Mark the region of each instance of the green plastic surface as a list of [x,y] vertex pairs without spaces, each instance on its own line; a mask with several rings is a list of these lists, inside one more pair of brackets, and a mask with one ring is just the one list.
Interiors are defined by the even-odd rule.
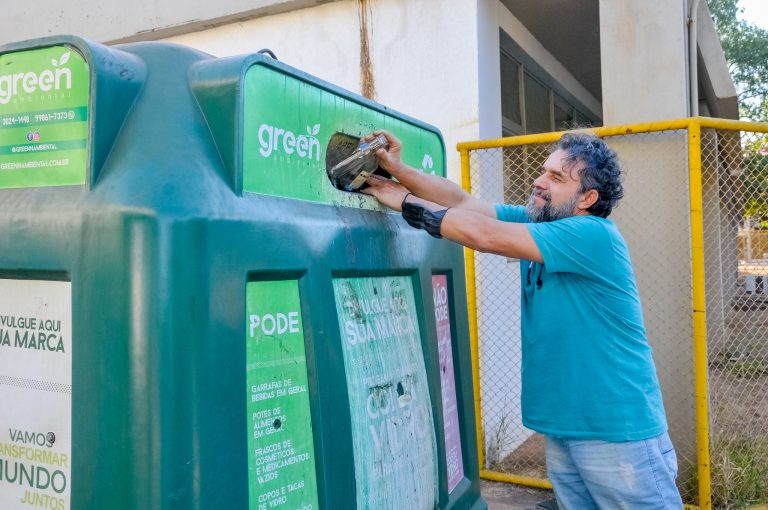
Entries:
[[412,282],[407,276],[338,278],[333,281],[337,315],[342,336],[342,347],[349,396],[357,491],[357,508],[406,508],[427,510],[434,508],[437,487],[436,450],[429,389],[427,384]]
[[403,160],[414,167],[429,172],[444,176],[444,148],[439,134],[376,109],[370,108],[352,99],[266,66],[254,65],[246,72],[244,80],[243,175],[244,190],[271,195],[342,205],[379,209],[377,202],[371,197],[346,192],[333,187],[326,173],[326,149],[332,136],[339,133],[359,138],[377,129],[385,129],[397,134],[403,142]]

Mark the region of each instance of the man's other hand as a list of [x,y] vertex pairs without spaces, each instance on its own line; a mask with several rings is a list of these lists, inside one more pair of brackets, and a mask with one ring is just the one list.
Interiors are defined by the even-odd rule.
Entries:
[[368,187],[361,190],[361,193],[367,194],[373,196],[380,202],[390,208],[397,211],[401,211],[401,206],[404,199],[409,192],[404,186],[390,179],[373,174],[367,180]]

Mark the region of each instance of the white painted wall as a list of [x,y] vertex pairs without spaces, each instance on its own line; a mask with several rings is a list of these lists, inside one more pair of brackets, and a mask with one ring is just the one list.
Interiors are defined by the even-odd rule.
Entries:
[[[500,62],[500,45],[498,11],[502,7],[498,0],[480,0],[478,4],[478,15],[477,19],[478,31],[477,51],[478,55],[478,72],[479,87],[478,91],[479,113],[479,139],[488,139],[499,138],[502,133]],[[501,173],[489,177],[497,180],[496,189],[500,189],[501,183]]]
[[[519,263],[508,264],[506,258],[488,254],[476,253],[475,260],[480,373],[481,413],[487,467],[492,467],[492,463],[503,458],[527,438],[530,433],[522,428],[520,408],[520,373],[513,367],[519,367],[521,342],[519,323]],[[479,1],[478,21],[479,87],[479,139],[498,138],[502,136],[500,65],[500,11],[508,12],[498,0]],[[473,191],[475,195],[492,202],[503,202],[503,153],[472,153],[484,158],[472,158]],[[503,29],[512,36],[508,22]],[[499,313],[499,307],[503,303],[504,313]],[[500,431],[503,423],[507,428]]]
[[[454,147],[458,141],[500,136],[499,40],[498,29],[502,27],[551,74],[593,111],[599,112],[599,105],[498,0],[370,0],[371,39],[370,43],[379,102],[440,128],[445,136],[449,178],[460,181],[459,159]],[[282,61],[352,91],[359,92],[359,37],[358,4],[357,0],[220,0],[214,3],[140,0],[129,8],[116,0],[83,0],[74,4],[48,0],[40,0],[35,7],[35,22],[31,21],[28,6],[20,3],[4,5],[0,26],[0,44],[56,34],[72,34],[105,43],[157,39],[181,43],[218,56],[251,53],[265,47],[273,49]]]
[[0,22],[0,44],[60,34],[76,35],[98,42],[105,42],[125,40],[152,40],[180,33],[198,30],[203,27],[283,12],[336,0],[218,0],[211,2],[168,0],[135,0],[128,2],[117,0],[82,0],[72,1],[50,0],[38,0],[34,3],[3,1]]
[[602,69],[603,117],[604,125],[639,123],[686,117],[689,110],[687,73],[687,38],[685,0],[600,0],[601,65]]
[[692,297],[690,230],[690,210],[687,159],[687,136],[685,130],[647,135],[633,135],[608,138],[608,144],[618,153],[624,172],[625,196],[610,217],[616,224],[627,241],[641,299],[648,339],[653,349],[653,355],[662,391],[671,436],[677,450],[681,474],[691,467],[695,457],[695,411],[693,398]]
[[[458,153],[455,148],[457,141],[479,138],[477,37],[476,6],[463,0],[448,0],[438,1],[376,0],[371,3],[369,41],[377,94],[376,100],[389,107],[440,128],[445,138],[449,177],[458,182],[460,174]],[[254,52],[265,47],[272,49],[281,61],[353,92],[360,93],[360,37],[357,0],[346,0],[173,37],[165,40],[190,46],[217,56],[226,56]]]

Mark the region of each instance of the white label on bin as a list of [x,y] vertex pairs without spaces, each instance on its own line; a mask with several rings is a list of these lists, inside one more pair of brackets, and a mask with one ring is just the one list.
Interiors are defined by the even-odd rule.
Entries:
[[19,509],[42,508],[56,510],[70,509],[71,461],[71,405],[72,341],[71,282],[19,280],[0,279],[0,403],[0,509]]

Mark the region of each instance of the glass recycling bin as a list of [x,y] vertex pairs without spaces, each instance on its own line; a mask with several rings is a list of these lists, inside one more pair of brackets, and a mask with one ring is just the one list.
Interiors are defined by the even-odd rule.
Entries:
[[239,508],[251,510],[422,509],[486,509],[479,487],[463,254],[460,247],[415,230],[367,196],[335,189],[326,172],[334,140],[354,140],[376,129],[388,129],[405,141],[404,161],[424,171],[445,175],[445,149],[439,130],[259,54],[220,59],[180,45],[152,42],[109,47],[65,35],[0,47],[0,321],[0,507],[6,509],[146,509]]

